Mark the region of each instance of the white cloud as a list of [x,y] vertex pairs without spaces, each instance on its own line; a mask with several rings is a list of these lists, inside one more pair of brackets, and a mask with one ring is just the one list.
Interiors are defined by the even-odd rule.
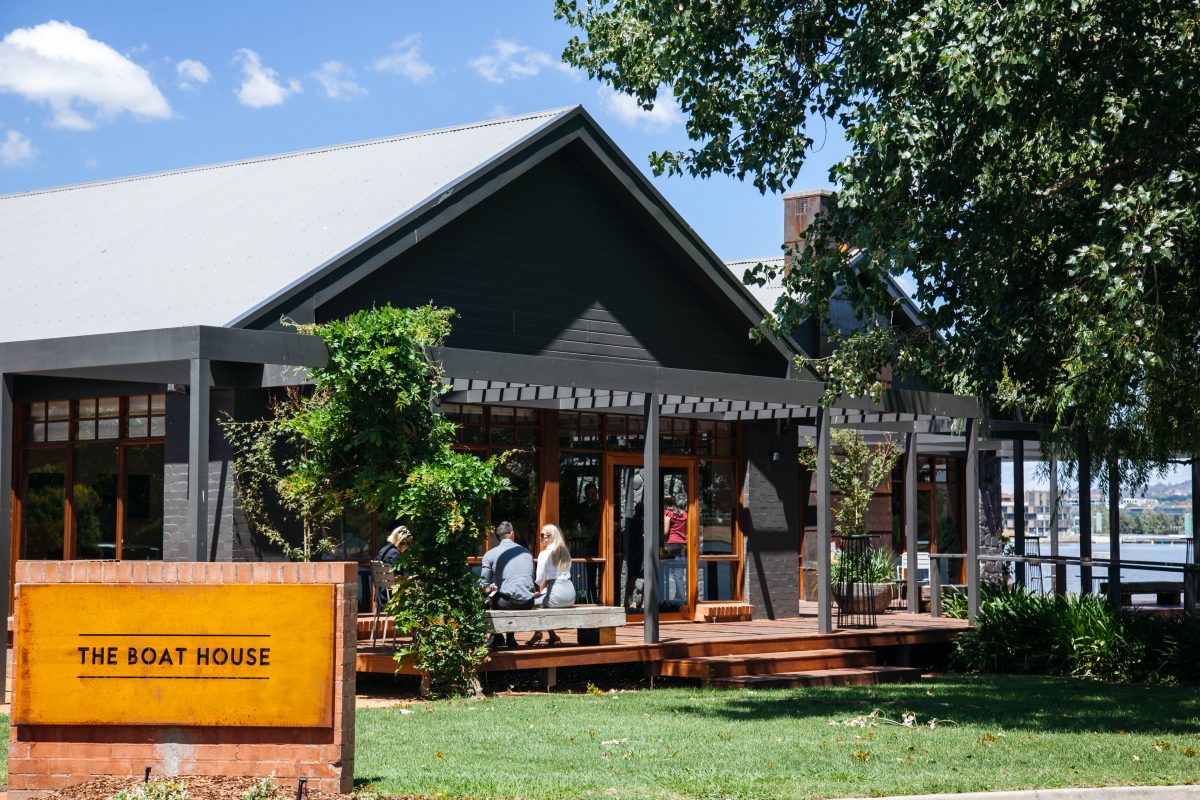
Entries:
[[328,98],[338,100],[349,100],[356,96],[366,94],[366,90],[353,80],[353,70],[343,63],[335,60],[326,62],[316,71],[311,74],[321,85]]
[[178,85],[184,89],[193,89],[198,85],[208,84],[211,79],[211,75],[207,67],[201,62],[191,59],[185,59],[178,62],[176,66]]
[[500,38],[496,38],[488,52],[469,61],[468,65],[474,69],[484,78],[490,82],[499,84],[511,79],[521,79],[535,76],[545,69],[554,69],[567,74],[573,74],[573,70],[567,65],[547,53],[513,41]]
[[14,130],[8,130],[4,138],[0,143],[0,165],[7,167],[14,167],[23,166],[33,162],[38,155],[38,151],[33,145],[29,138]]
[[236,93],[239,101],[244,105],[254,108],[258,108],[281,105],[287,97],[302,90],[300,82],[290,78],[286,86],[281,83],[277,71],[262,65],[260,56],[254,51],[243,48],[238,51],[236,57],[242,66],[243,80]]
[[605,88],[601,88],[599,94],[602,107],[620,123],[628,127],[651,132],[659,132],[683,122],[683,116],[674,97],[660,88],[652,110],[644,110],[633,96]]
[[87,130],[126,111],[141,119],[166,119],[172,116],[170,105],[144,69],[103,42],[92,39],[86,31],[67,22],[51,21],[29,28],[18,28],[8,33],[0,43],[0,90],[15,93],[31,101],[47,104],[52,113],[52,125],[73,130]]
[[393,73],[407,78],[415,82],[421,82],[432,76],[434,67],[424,60],[421,54],[420,34],[414,34],[392,44],[388,55],[379,57],[372,62],[372,68],[377,71]]

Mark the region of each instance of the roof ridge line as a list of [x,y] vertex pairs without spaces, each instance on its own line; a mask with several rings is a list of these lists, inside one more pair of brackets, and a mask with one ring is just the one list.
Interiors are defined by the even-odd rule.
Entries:
[[36,189],[8,194],[0,194],[0,201],[136,182],[185,174],[203,172],[332,152],[395,142],[540,118],[553,118],[576,106],[568,105],[551,109],[506,117],[370,139],[362,140],[253,157],[238,160],[184,167],[88,182]]

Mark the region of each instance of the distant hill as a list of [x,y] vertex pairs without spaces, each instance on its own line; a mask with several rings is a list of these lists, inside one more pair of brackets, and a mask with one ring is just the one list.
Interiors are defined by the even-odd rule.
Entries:
[[1150,498],[1165,499],[1191,496],[1191,486],[1190,481],[1181,481],[1174,483],[1162,483],[1152,484],[1148,486],[1145,493],[1145,497]]

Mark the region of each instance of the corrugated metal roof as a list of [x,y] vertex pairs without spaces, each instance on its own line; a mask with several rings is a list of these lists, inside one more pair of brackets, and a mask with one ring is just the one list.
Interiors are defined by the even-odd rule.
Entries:
[[464,176],[572,110],[565,108],[505,119],[274,156],[0,197],[0,273],[5,301],[0,320],[0,342],[189,325],[225,325],[444,191]]
[[[725,262],[726,266],[732,273],[738,282],[742,282],[745,271],[761,263],[771,265],[781,269],[784,265],[784,256],[772,256],[770,257],[729,260]],[[778,299],[784,291],[778,279],[764,286],[750,285],[746,287],[766,312],[772,312]]]

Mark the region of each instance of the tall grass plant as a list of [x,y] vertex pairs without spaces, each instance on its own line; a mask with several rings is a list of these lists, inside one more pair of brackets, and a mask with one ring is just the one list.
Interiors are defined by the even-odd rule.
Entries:
[[[1111,682],[1200,683],[1200,619],[1194,616],[1156,617],[1115,607],[1106,598],[1095,595],[1042,595],[1030,593],[1020,587],[1011,588],[987,583],[981,589],[980,609],[976,626],[957,641],[952,663],[956,668],[973,671],[1071,676]],[[966,596],[948,596],[943,607],[948,616],[966,617]]]

